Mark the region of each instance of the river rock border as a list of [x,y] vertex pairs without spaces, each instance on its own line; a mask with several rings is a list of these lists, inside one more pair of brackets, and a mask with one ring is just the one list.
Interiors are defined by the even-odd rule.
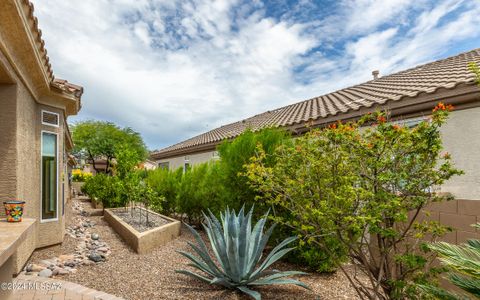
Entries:
[[88,218],[88,214],[84,209],[79,200],[72,199],[72,208],[74,216],[74,220],[71,225],[66,228],[66,233],[79,242],[78,243],[74,253],[61,255],[53,258],[27,264],[24,269],[25,275],[37,275],[43,277],[48,277],[68,274],[76,272],[78,267],[86,265],[91,265],[105,261],[111,253],[111,249],[106,242],[102,241],[99,235],[89,231],[97,224]]

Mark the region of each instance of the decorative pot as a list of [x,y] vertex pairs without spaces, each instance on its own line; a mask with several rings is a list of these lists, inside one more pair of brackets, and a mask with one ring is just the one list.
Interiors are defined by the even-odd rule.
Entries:
[[23,210],[25,202],[23,201],[11,200],[13,201],[8,201],[4,202],[4,205],[6,214],[6,218],[8,222],[21,222],[22,220]]

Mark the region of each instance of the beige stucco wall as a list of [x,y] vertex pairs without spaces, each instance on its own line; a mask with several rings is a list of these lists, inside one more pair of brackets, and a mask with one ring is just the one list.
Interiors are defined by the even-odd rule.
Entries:
[[445,150],[451,154],[456,167],[463,170],[465,174],[461,176],[456,176],[448,181],[442,188],[442,191],[453,193],[456,199],[480,200],[480,107],[453,111],[447,123],[441,129],[443,143]]
[[16,105],[15,101],[16,93],[16,85],[0,85],[0,146],[0,203],[1,207],[0,212],[0,218],[5,216],[3,205],[3,201],[10,199],[15,199],[16,195],[16,189],[17,185],[16,180],[16,172],[15,170],[17,158],[16,151],[16,127],[15,122],[12,122],[12,116],[15,116],[16,112]]
[[[19,78],[13,73],[9,73],[16,84],[6,85],[0,85],[0,196],[1,204],[0,215],[4,216],[3,201],[14,199],[25,201],[24,217],[37,219],[33,234],[20,245],[17,254],[11,259],[16,273],[20,270],[35,248],[61,243],[65,232],[64,219],[62,215],[62,180],[69,180],[64,174],[63,160],[64,142],[64,122],[62,109],[47,106],[38,104]],[[59,162],[58,201],[58,220],[42,223],[40,219],[40,207],[41,203],[40,182],[41,154],[41,130],[47,130],[58,134],[58,158]],[[61,126],[57,127],[41,125],[41,113],[42,109],[59,113]]]
[[184,156],[174,157],[165,159],[157,160],[157,167],[159,163],[169,162],[169,170],[175,170],[179,168],[183,168],[187,162],[192,166],[209,161],[213,159],[218,159],[218,157],[215,150],[206,152],[191,154]]

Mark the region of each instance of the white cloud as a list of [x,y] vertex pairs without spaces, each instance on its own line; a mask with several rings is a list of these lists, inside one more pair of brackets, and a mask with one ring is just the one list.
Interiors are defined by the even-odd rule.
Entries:
[[460,1],[444,1],[440,3],[423,1],[345,1],[323,19],[293,20],[292,12],[307,16],[306,7],[312,8],[315,2],[304,1],[288,14],[276,19],[265,15],[267,4],[257,1],[159,1],[147,0],[135,1],[79,0],[73,1],[43,0],[35,2],[36,10],[56,76],[84,85],[83,109],[77,119],[96,118],[114,121],[124,126],[130,126],[142,133],[150,147],[156,148],[174,143],[229,122],[355,83],[370,79],[372,69],[379,69],[384,74],[436,58],[464,40],[479,38],[479,5]]

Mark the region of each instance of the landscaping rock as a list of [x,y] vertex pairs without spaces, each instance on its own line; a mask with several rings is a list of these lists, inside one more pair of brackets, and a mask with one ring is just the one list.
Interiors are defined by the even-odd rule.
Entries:
[[92,233],[88,230],[97,224],[87,218],[88,214],[83,208],[79,201],[73,200],[72,206],[73,210],[76,215],[70,224],[66,229],[66,233],[77,240],[78,243],[75,248],[75,252],[70,254],[63,254],[50,259],[45,259],[35,263],[28,264],[25,268],[25,273],[45,277],[58,276],[76,272],[78,267],[84,265],[92,265],[106,260],[111,253],[110,248],[107,243],[101,241],[98,233]]
[[91,261],[98,262],[103,261],[103,260],[102,256],[95,252],[92,252],[88,257]]
[[45,268],[46,267],[35,264],[29,264],[26,269],[27,272],[39,272],[45,269]]
[[38,276],[42,277],[49,278],[53,275],[53,271],[49,269],[45,269],[41,271],[40,271],[38,275]]
[[75,262],[70,260],[71,261],[68,261],[64,262],[64,266],[73,267],[75,267],[76,263],[75,265]]

